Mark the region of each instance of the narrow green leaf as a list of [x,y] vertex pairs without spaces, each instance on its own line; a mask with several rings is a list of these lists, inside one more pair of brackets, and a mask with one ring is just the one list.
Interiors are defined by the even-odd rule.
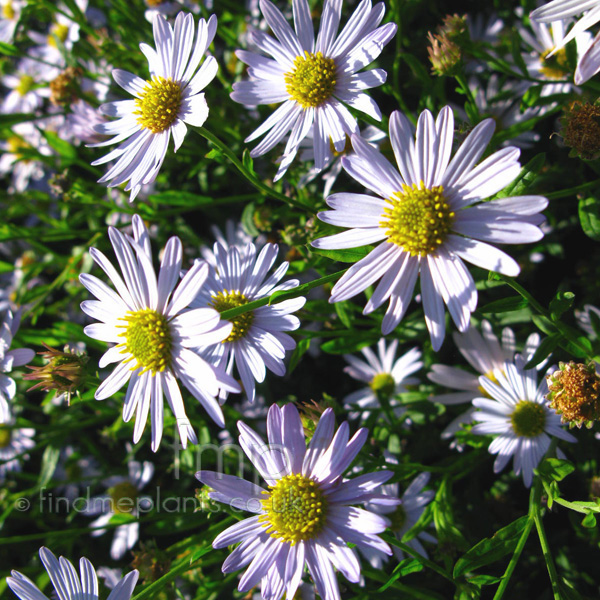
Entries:
[[0,42],[0,53],[9,56],[19,56],[21,53],[18,48],[11,44],[4,42]]
[[575,466],[569,461],[556,458],[545,458],[534,471],[537,474],[543,479],[556,481],[560,481],[563,479],[575,470]]
[[582,526],[588,528],[592,528],[596,526],[596,516],[591,512],[586,515],[582,521]]
[[39,477],[38,480],[38,486],[41,488],[47,485],[51,479],[54,473],[60,454],[60,449],[51,445],[48,445],[45,450],[42,459]]
[[334,306],[336,313],[340,319],[340,320],[347,329],[352,329],[353,325],[352,324],[352,320],[347,308],[348,304],[345,302],[335,302]]
[[529,517],[523,516],[498,531],[490,538],[483,539],[470,549],[466,554],[459,558],[454,568],[453,574],[455,578],[461,577],[467,573],[488,564],[495,562],[504,556],[514,551],[517,545],[519,537],[526,525]]
[[23,122],[27,122],[36,119],[36,115],[27,113],[14,113],[10,114],[0,114],[0,128],[10,128],[19,123]]
[[369,254],[373,250],[373,246],[363,246],[358,248],[334,250],[317,249],[310,247],[311,252],[320,256],[323,256],[335,261],[347,263],[353,263],[357,262]]
[[526,369],[530,369],[534,368],[551,354],[559,344],[562,338],[560,334],[555,333],[543,339],[539,345],[531,358],[525,366]]
[[526,308],[529,304],[527,299],[517,296],[510,297],[493,301],[479,308],[479,312],[486,314],[494,314],[519,310]]
[[376,591],[380,593],[386,590],[397,580],[409,574],[422,571],[424,567],[417,559],[410,557],[401,561],[395,568],[387,582]]
[[556,321],[559,320],[563,313],[570,308],[573,303],[575,296],[576,295],[569,291],[565,292],[559,291],[551,302],[549,307],[550,309],[552,319]]

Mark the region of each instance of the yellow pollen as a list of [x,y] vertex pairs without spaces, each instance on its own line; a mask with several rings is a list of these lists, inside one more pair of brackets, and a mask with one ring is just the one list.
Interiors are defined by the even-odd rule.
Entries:
[[7,138],[6,142],[8,147],[8,152],[14,155],[19,159],[22,159],[23,155],[22,150],[29,149],[32,147],[25,142],[22,138],[16,135],[14,135]]
[[12,438],[12,430],[5,426],[0,426],[0,448],[5,448],[9,446],[11,442]]
[[270,491],[262,493],[268,496],[262,501],[262,506],[266,513],[260,516],[259,520],[271,536],[293,544],[299,541],[304,541],[314,538],[323,530],[327,517],[327,501],[323,492],[316,481],[299,474],[292,474],[282,478],[273,486],[269,486]]
[[148,129],[153,133],[161,133],[170,127],[176,119],[181,106],[182,89],[179,83],[175,82],[170,78],[158,77],[154,76],[151,81],[147,81],[141,97],[135,100],[137,110],[132,114],[137,115],[137,122],[144,128]]
[[2,14],[3,18],[10,20],[14,19],[16,15],[16,13],[10,1],[9,1],[3,6],[2,10]]
[[550,57],[547,56],[554,50],[552,49],[547,50],[541,54],[540,59],[542,64],[541,71],[545,77],[551,80],[559,80],[564,79],[569,70],[566,48],[563,47]]
[[544,431],[546,420],[546,413],[543,405],[532,401],[524,400],[520,400],[517,404],[510,418],[515,434],[520,437],[536,437]]
[[396,384],[394,379],[391,374],[387,373],[379,373],[374,376],[369,385],[373,391],[377,395],[382,395],[388,398],[392,396],[396,388]]
[[168,321],[166,316],[152,309],[144,309],[134,312],[128,312],[122,320],[127,324],[120,327],[126,330],[119,336],[125,338],[125,342],[118,345],[123,348],[122,353],[131,353],[133,357],[127,360],[135,359],[136,363],[131,370],[142,368],[140,375],[148,371],[154,376],[157,372],[161,372],[170,367],[171,361],[172,338]]
[[55,23],[51,28],[50,33],[48,37],[48,44],[51,46],[56,48],[58,45],[57,40],[64,44],[67,39],[69,31],[69,27],[67,25]]
[[33,77],[29,75],[22,75],[19,80],[17,87],[15,88],[19,95],[24,96],[34,87],[35,81]]
[[336,67],[334,59],[325,57],[320,51],[315,54],[305,51],[305,56],[297,56],[294,61],[294,69],[290,72],[285,74],[286,89],[292,99],[296,100],[303,108],[317,107],[321,105],[333,95],[337,80]]
[[136,502],[138,495],[138,490],[130,481],[125,481],[109,488],[108,493],[111,500],[111,508],[114,513],[119,514],[127,514],[132,513],[136,506]]
[[[242,293],[238,291],[228,291],[226,289],[212,297],[211,306],[220,313],[230,309],[245,305],[249,302],[248,298]],[[228,338],[223,341],[223,343],[234,342],[246,336],[254,320],[254,315],[252,311],[249,311],[228,320],[233,324],[233,328]]]
[[411,186],[403,185],[403,189],[385,201],[390,205],[384,209],[383,219],[380,223],[380,227],[385,228],[388,241],[399,245],[412,255],[427,255],[435,251],[444,241],[451,228],[455,215],[444,197],[442,186],[436,186],[430,189],[426,188],[423,182]]

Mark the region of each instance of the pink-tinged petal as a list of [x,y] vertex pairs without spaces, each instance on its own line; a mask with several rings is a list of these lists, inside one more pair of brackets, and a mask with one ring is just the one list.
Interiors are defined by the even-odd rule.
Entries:
[[95,396],[96,400],[103,400],[113,395],[128,381],[132,373],[130,363],[121,363],[116,366],[114,370],[101,384],[96,391]]
[[258,551],[247,569],[242,576],[238,586],[238,590],[243,593],[248,591],[258,584],[260,580],[267,572],[273,563],[277,561],[280,554],[288,551],[289,545],[284,543],[278,538],[269,537],[268,539]]
[[441,295],[436,286],[427,259],[421,262],[421,285],[423,308],[425,315],[425,319],[434,351],[438,351],[443,343],[445,335],[445,317],[443,300]]
[[465,260],[479,267],[504,274],[508,276],[514,277],[519,274],[520,268],[517,262],[504,252],[486,243],[471,239],[460,237],[450,234],[447,239],[447,248],[452,251]]
[[315,583],[319,595],[325,600],[340,600],[340,591],[334,571],[328,556],[326,550],[318,544],[308,542],[306,545],[306,562],[311,576]]
[[176,289],[166,309],[166,316],[171,317],[175,316],[189,305],[197,295],[207,278],[209,270],[208,264],[202,261],[197,261],[186,274]]
[[260,518],[258,516],[245,519],[231,526],[217,536],[213,542],[212,546],[216,549],[223,548],[254,537],[264,531],[265,526],[257,520]]
[[327,498],[328,502],[338,505],[363,503],[369,501],[375,490],[385,483],[393,476],[393,472],[384,470],[373,473],[362,474],[352,479],[343,481],[339,486],[335,487],[333,492],[327,494]]
[[332,441],[335,425],[335,416],[332,409],[328,408],[323,412],[308,446],[305,457],[302,470],[302,475],[311,477],[314,469],[322,455],[327,449]]

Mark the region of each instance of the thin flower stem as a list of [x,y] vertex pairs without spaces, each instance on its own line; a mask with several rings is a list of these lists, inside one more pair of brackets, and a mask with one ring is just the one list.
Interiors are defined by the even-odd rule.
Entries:
[[551,582],[553,594],[555,600],[561,600],[560,587],[560,580],[553,560],[540,514],[538,511],[535,516],[535,523],[547,568]]
[[263,306],[274,304],[303,295],[311,289],[325,284],[335,280],[345,273],[346,269],[317,279],[290,290],[275,292],[269,296],[255,300],[244,305],[221,312],[221,318],[225,320],[231,319],[239,315],[256,309]]
[[243,164],[225,143],[212,133],[203,127],[193,129],[199,134],[219,149],[253,186],[267,196],[274,198],[292,206],[313,213],[313,209],[292,198],[278,192],[266,185],[251,173]]
[[596,188],[600,183],[600,179],[595,179],[595,180],[570,188],[564,190],[560,190],[556,192],[551,192],[544,195],[550,200],[554,199],[558,199],[570,196],[573,196],[582,191],[584,191],[590,188]]
[[455,78],[467,100],[472,106],[477,113],[479,113],[479,110],[475,101],[475,99],[467,83],[462,74],[456,74]]

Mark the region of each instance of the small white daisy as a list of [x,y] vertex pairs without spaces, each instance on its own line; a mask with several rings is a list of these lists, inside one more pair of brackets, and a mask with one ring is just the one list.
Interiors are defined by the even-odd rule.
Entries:
[[20,323],[21,315],[19,310],[14,313],[8,309],[0,326],[0,409],[4,415],[9,408],[9,403],[14,397],[16,393],[16,385],[14,380],[6,374],[11,372],[13,368],[25,365],[33,360],[35,356],[35,351],[30,349],[24,348],[10,350],[13,338],[17,333]]
[[124,281],[104,255],[94,247],[89,250],[92,258],[106,273],[116,288],[116,293],[99,279],[89,274],[80,274],[80,281],[98,300],[82,302],[81,308],[89,316],[102,322],[86,326],[85,333],[95,339],[116,344],[107,351],[98,363],[101,368],[113,363],[119,363],[110,376],[102,382],[95,394],[97,400],[109,398],[129,381],[123,409],[123,418],[126,423],[137,412],[133,439],[136,444],[140,439],[150,411],[152,428],[152,451],[158,450],[163,430],[163,393],[175,417],[183,447],[190,441],[197,444],[197,438],[186,414],[180,390],[176,378],[180,380],[220,427],[224,427],[224,416],[216,397],[220,388],[229,391],[241,391],[236,382],[221,369],[213,367],[191,349],[201,345],[209,346],[221,342],[232,333],[232,324],[220,321],[219,312],[208,308],[186,310],[203,286],[208,274],[208,264],[195,263],[176,288],[182,263],[182,245],[177,237],[170,238],[165,248],[158,279],[153,268],[149,234],[141,218],[133,215],[133,239],[110,227],[109,236],[123,274]]
[[59,133],[62,139],[70,140],[74,143],[82,142],[88,144],[93,144],[98,142],[104,137],[96,132],[95,126],[106,123],[106,120],[99,111],[83,100],[79,100],[71,106],[71,112],[66,115],[65,122]]
[[187,132],[186,123],[193,126],[202,126],[208,115],[208,109],[203,90],[215,76],[218,68],[215,58],[210,56],[199,66],[216,33],[217,21],[214,15],[207,21],[199,19],[196,38],[194,43],[194,19],[192,15],[181,12],[176,16],[174,29],[162,15],[156,15],[153,24],[156,50],[143,43],[139,47],[149,61],[150,80],[146,81],[126,71],[118,69],[113,71],[114,81],[136,98],[104,104],[100,108],[101,112],[119,120],[95,126],[97,133],[116,136],[112,139],[93,145],[97,147],[120,143],[118,147],[101,159],[94,161],[91,165],[99,165],[115,160],[116,162],[99,181],[113,187],[129,181],[124,191],[131,191],[130,201],[134,200],[143,185],[154,181],[165,158],[170,139],[173,135],[175,153],[179,149]]
[[[421,517],[426,507],[435,496],[435,492],[431,490],[423,490],[430,480],[430,473],[425,472],[418,475],[409,485],[401,496],[399,483],[386,484],[381,487],[381,493],[395,498],[400,498],[400,504],[396,506],[391,506],[367,503],[365,508],[386,516],[390,521],[390,529],[400,542],[404,534],[412,528]],[[426,531],[421,531],[413,538],[405,543],[422,556],[428,559],[428,554],[421,542],[436,544],[437,539]],[[388,558],[386,554],[369,549],[361,551],[368,559],[374,568],[381,569]],[[384,450],[386,463],[398,465],[399,461],[395,456]],[[395,556],[399,562],[405,558],[404,552],[400,548],[392,547]]]
[[478,379],[489,398],[480,397],[473,400],[473,406],[480,409],[473,414],[473,419],[479,422],[470,430],[475,434],[496,436],[488,448],[489,452],[498,455],[494,463],[494,472],[499,473],[514,455],[514,473],[518,476],[521,472],[525,486],[530,487],[533,479],[533,472],[550,446],[550,435],[569,442],[575,442],[576,438],[562,428],[560,416],[549,406],[545,397],[548,392],[547,384],[544,376],[538,387],[537,380],[538,373],[536,369],[524,370],[527,360],[517,355],[514,363],[506,361],[502,372],[498,370],[494,371],[495,381],[483,375]]
[[[240,252],[244,252],[249,244],[253,243],[257,249],[261,249],[265,242],[264,236],[260,235],[256,240],[243,229],[241,223],[237,223],[231,219],[227,219],[224,235],[216,225],[211,225],[211,231],[217,243],[226,250],[233,246],[237,247]],[[202,257],[212,267],[217,267],[217,261],[212,247],[207,246],[203,246],[200,250]]]
[[250,152],[253,157],[264,155],[290,133],[275,179],[281,178],[295,157],[301,142],[313,128],[313,144],[316,169],[324,169],[332,157],[331,144],[337,152],[342,151],[346,143],[346,136],[359,132],[357,122],[345,105],[364,112],[375,119],[381,120],[381,113],[377,105],[363,90],[383,85],[387,75],[382,69],[375,69],[362,73],[357,73],[376,59],[398,29],[393,22],[378,27],[386,9],[382,2],[372,7],[371,0],[362,0],[338,36],[342,5],[342,0],[326,0],[316,41],[308,0],[293,0],[294,31],[281,13],[270,0],[260,0],[260,8],[276,39],[257,29],[250,33],[250,40],[261,52],[273,58],[240,50],[236,53],[239,59],[248,65],[249,80],[235,83],[231,96],[234,101],[247,105],[283,103],[268,119],[244,141],[250,142],[266,134],[263,140]]
[[90,516],[101,515],[90,523],[90,527],[97,528],[91,534],[94,538],[105,534],[107,530],[101,528],[109,523],[113,515],[129,515],[137,519],[115,527],[110,553],[113,560],[119,560],[135,545],[139,538],[139,509],[148,512],[152,507],[153,500],[147,496],[141,496],[140,492],[151,479],[154,473],[154,465],[147,461],[141,462],[130,460],[128,464],[128,476],[113,476],[108,478],[103,482],[107,490],[104,494],[87,499],[84,508],[78,507],[85,515]]
[[[553,23],[557,21],[569,21],[574,17],[582,13],[583,15],[562,39],[549,56],[557,53],[570,41],[600,21],[600,0],[554,0],[535,10],[530,14],[530,20],[542,23]],[[579,59],[574,78],[575,84],[580,85],[586,82],[600,70],[600,32],[594,39],[585,52]]]
[[36,61],[26,58],[19,62],[15,72],[1,76],[0,83],[11,91],[5,95],[0,106],[0,113],[4,114],[15,113],[33,113],[42,106],[44,100],[50,96],[50,90],[48,84],[53,75],[47,73],[47,67]]
[[317,214],[324,222],[351,230],[313,241],[313,247],[328,249],[352,248],[378,242],[382,242],[364,258],[350,267],[333,287],[330,302],[348,300],[382,279],[363,310],[366,315],[391,299],[382,323],[382,334],[387,335],[400,323],[412,297],[417,278],[420,274],[423,308],[434,351],[441,347],[445,334],[445,303],[459,331],[465,331],[477,304],[477,291],[473,280],[463,261],[511,276],[517,276],[521,268],[511,257],[487,242],[516,244],[537,241],[544,236],[539,226],[545,219],[540,213],[547,205],[547,199],[540,196],[509,197],[480,203],[509,184],[520,172],[519,149],[511,147],[503,148],[476,166],[492,136],[495,126],[493,120],[487,119],[478,124],[460,146],[451,160],[454,125],[452,109],[444,106],[436,121],[427,109],[419,116],[415,141],[413,125],[399,110],[390,117],[390,138],[399,170],[395,169],[384,156],[357,136],[351,136],[355,154],[341,158],[343,166],[350,176],[379,196],[339,192],[327,198],[327,204],[335,210]]
[[340,594],[333,566],[354,584],[360,580],[360,564],[347,543],[372,548],[391,555],[391,549],[377,535],[385,530],[389,522],[386,518],[352,505],[379,501],[396,505],[398,500],[373,492],[392,476],[390,470],[363,474],[349,480],[343,479],[343,475],[367,440],[367,430],[362,428],[349,440],[349,426],[345,421],[334,434],[334,415],[332,409],[325,409],[307,448],[301,419],[293,404],[288,404],[281,409],[275,404],[269,410],[267,426],[269,445],[239,420],[240,444],[268,486],[268,490],[234,476],[202,470],[196,474],[198,480],[212,488],[211,498],[257,515],[243,520],[224,531],[213,542],[214,549],[240,543],[223,564],[222,571],[227,573],[247,567],[237,588],[243,594],[262,581],[262,600],[280,600],[286,592],[286,598],[293,598],[301,581],[306,564],[320,596],[325,600],[339,600]]
[[418,349],[414,348],[396,360],[396,353],[398,345],[398,340],[393,340],[387,349],[384,337],[377,343],[377,356],[370,347],[361,350],[366,362],[359,359],[352,355],[344,355],[345,360],[350,364],[343,370],[354,378],[367,384],[368,386],[350,394],[344,398],[344,409],[355,411],[357,407],[361,409],[359,413],[350,413],[350,417],[360,416],[364,419],[368,418],[373,408],[381,411],[380,396],[384,395],[388,400],[390,406],[397,417],[401,415],[404,411],[394,397],[399,394],[407,391],[406,385],[414,385],[419,383],[418,378],[408,376],[422,368],[421,353]]
[[[302,308],[307,298],[298,297],[269,306],[264,306],[230,319],[233,329],[223,343],[202,350],[203,355],[213,363],[231,374],[235,363],[249,401],[253,403],[255,396],[255,383],[264,381],[267,369],[279,376],[285,375],[284,359],[286,351],[293,350],[296,346],[294,339],[285,332],[297,329],[300,325],[299,319],[291,314]],[[267,243],[258,254],[254,244],[249,244],[241,251],[235,245],[226,249],[217,242],[213,248],[217,266],[211,269],[206,282],[191,305],[195,307],[211,307],[220,312],[242,306],[254,300],[267,297],[279,290],[288,290],[298,286],[299,281],[294,279],[279,283],[290,265],[285,261],[268,277],[269,272],[278,257],[278,245]],[[202,343],[199,339],[196,347],[201,347]],[[226,393],[222,393],[220,397],[226,397]]]
[[[70,561],[62,557],[58,560],[48,548],[42,547],[38,552],[54,588],[53,598],[56,597],[60,600],[99,600],[98,580],[95,569],[87,558],[80,558],[80,576]],[[13,570],[10,577],[6,579],[8,585],[20,600],[49,600],[27,576]],[[117,583],[106,600],[130,600],[139,575],[138,570],[133,570]]]
[[[569,21],[554,21],[550,23],[539,23],[532,19],[530,25],[533,35],[524,26],[518,26],[518,30],[522,40],[529,46],[530,52],[522,55],[530,77],[550,82],[542,87],[541,96],[556,94],[573,92],[582,93],[579,89],[569,82],[564,81],[570,74],[566,48],[562,42],[565,36]],[[586,31],[582,31],[575,38],[578,62],[587,50],[592,42],[592,35]]]
[[27,0],[0,0],[0,42],[7,43],[12,43],[13,41],[15,30],[21,15],[21,12],[27,3]]

